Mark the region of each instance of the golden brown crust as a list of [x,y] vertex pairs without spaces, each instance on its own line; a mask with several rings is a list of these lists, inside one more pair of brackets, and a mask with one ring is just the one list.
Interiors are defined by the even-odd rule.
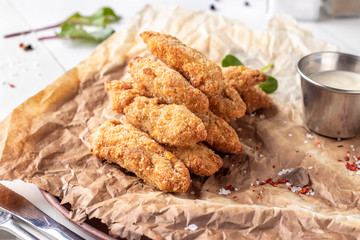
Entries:
[[207,131],[207,137],[205,141],[210,145],[216,150],[226,153],[231,153],[235,154],[240,152],[244,150],[244,149],[240,141],[236,132],[226,121],[209,111],[208,113],[204,114],[196,114],[203,122]]
[[206,96],[199,90],[193,87],[181,74],[174,70],[161,65],[147,58],[137,57],[129,63],[129,72],[134,80],[134,87],[141,92],[143,96],[158,98],[161,103],[177,104],[186,106],[189,110],[195,113],[203,113],[208,112],[209,102]]
[[167,151],[152,139],[145,133],[128,124],[123,125],[117,120],[108,120],[92,132],[90,137],[91,153],[99,159],[104,159],[111,163],[115,163],[128,170],[134,173],[148,184],[157,188],[165,192],[175,192],[182,193],[187,191],[191,182],[190,175],[188,170],[182,161],[178,159],[171,153]]
[[137,89],[134,89],[131,80],[121,81],[116,80],[109,82],[105,82],[105,87],[110,97],[113,109],[114,110],[125,115],[128,122],[146,132],[157,141],[160,143],[175,146],[186,146],[194,144],[205,139],[207,134],[203,122],[189,110],[185,106],[173,104],[167,105],[159,104],[157,98],[152,98],[142,97],[140,93]]
[[221,68],[214,62],[209,60],[201,53],[198,50],[188,47],[175,37],[172,36],[151,31],[146,31],[140,34],[140,35],[146,44],[148,48],[153,54],[170,67],[181,73],[183,75],[189,80],[194,87],[198,88],[207,95],[219,95],[221,90],[221,83],[223,79]]
[[223,73],[225,82],[229,85],[236,89],[237,91],[241,92],[249,88],[267,80],[267,76],[263,73],[258,70],[253,69],[244,67],[245,66],[232,66],[224,68],[223,69]]
[[263,108],[267,108],[271,106],[272,104],[272,99],[258,86],[253,86],[246,90],[241,93],[242,96],[247,107],[246,110],[247,113],[251,113],[259,109]]
[[146,132],[157,141],[160,143],[173,146],[186,146],[194,144],[205,139],[207,134],[203,122],[189,110],[184,106],[174,104],[168,105],[159,104],[156,98],[151,99],[144,97],[136,97],[131,104],[128,105],[124,110],[127,121],[140,129]]
[[216,154],[211,149],[207,147],[202,143],[198,143],[193,145],[182,147],[176,147],[166,148],[172,153],[179,159],[184,162],[184,163],[191,173],[201,176],[210,176],[217,172],[219,168],[221,168],[223,164],[222,158]]
[[113,110],[119,113],[124,114],[124,108],[130,104],[134,99],[136,97],[140,95],[139,91],[133,88],[133,84],[131,80],[132,79],[128,79],[121,81],[117,80],[111,81],[107,81],[103,84],[105,84],[105,89],[106,91],[109,95]]
[[246,108],[246,106],[239,94],[233,87],[229,86],[226,86],[225,83],[220,95],[214,96],[208,96],[210,105],[210,110],[216,115],[220,117],[228,122],[231,122],[241,117],[245,114]]

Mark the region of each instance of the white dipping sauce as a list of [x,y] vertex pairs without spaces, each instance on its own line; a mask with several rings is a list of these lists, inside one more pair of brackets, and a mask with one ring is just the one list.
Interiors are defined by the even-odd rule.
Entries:
[[347,71],[340,71],[336,70],[334,71],[329,71],[313,74],[308,77],[312,79],[312,80],[324,85],[334,88],[345,90],[360,90],[360,73],[356,73]]

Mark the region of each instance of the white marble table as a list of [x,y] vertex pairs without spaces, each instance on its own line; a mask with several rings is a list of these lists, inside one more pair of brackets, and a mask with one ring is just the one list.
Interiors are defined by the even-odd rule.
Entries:
[[[147,4],[164,5],[177,5],[198,11],[199,10],[210,11],[210,4],[215,5],[217,14],[241,20],[252,29],[261,30],[266,28],[269,17],[266,13],[268,8],[266,0],[221,0],[217,1],[201,0],[196,1],[186,0],[178,0],[174,1],[164,0],[149,1],[143,0],[128,1],[122,0],[108,0],[104,1],[86,0],[71,1],[67,0],[57,1],[35,0],[31,1],[21,0],[0,0],[0,121],[6,117],[14,108],[55,80],[68,70],[74,67],[80,62],[89,56],[96,46],[89,44],[81,44],[67,40],[54,40],[38,41],[37,37],[53,35],[55,30],[50,30],[12,38],[4,39],[3,35],[18,31],[41,27],[57,23],[79,10],[83,14],[90,14],[103,6],[110,6],[122,17],[121,21],[113,26],[116,30],[133,16]],[[360,18],[340,18],[334,19],[321,15],[320,20],[315,22],[298,21],[300,25],[313,31],[316,38],[328,41],[339,46],[341,51],[360,55]],[[94,239],[81,231],[50,206],[40,193],[36,186],[17,180],[12,182],[4,181],[0,182],[24,196],[39,208],[58,221],[86,239]],[[31,44],[35,50],[26,52],[19,47],[19,43]],[[1,231],[0,231],[0,239],[16,239]],[[41,239],[47,239],[45,236],[37,235]],[[245,2],[250,3],[246,6]]]

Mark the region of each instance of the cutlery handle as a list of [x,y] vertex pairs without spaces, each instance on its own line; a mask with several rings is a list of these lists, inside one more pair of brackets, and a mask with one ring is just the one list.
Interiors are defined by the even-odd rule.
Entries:
[[26,230],[17,224],[14,220],[10,219],[0,225],[0,229],[3,229],[22,239],[27,240],[38,240],[38,238],[37,238]]

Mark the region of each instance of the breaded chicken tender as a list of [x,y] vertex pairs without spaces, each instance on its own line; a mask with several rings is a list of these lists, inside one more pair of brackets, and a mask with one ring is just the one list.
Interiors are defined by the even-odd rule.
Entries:
[[129,63],[129,72],[134,80],[134,87],[141,92],[141,95],[149,97],[157,97],[161,103],[184,105],[186,107],[191,111],[195,113],[206,113],[208,110],[209,102],[206,96],[198,89],[193,87],[181,74],[174,70],[161,65],[147,58],[137,57]]
[[141,93],[136,89],[134,89],[132,79],[129,78],[124,80],[120,81],[119,80],[107,81],[104,83],[106,91],[109,95],[113,110],[119,113],[124,114],[124,108],[128,106],[132,101],[133,103],[134,98],[138,96],[141,96]]
[[246,90],[244,90],[241,94],[246,104],[246,111],[247,113],[251,113],[259,109],[271,107],[272,103],[272,99],[258,86],[256,85],[252,87],[251,87]]
[[196,114],[203,122],[207,131],[207,137],[205,141],[210,145],[216,150],[226,153],[230,153],[235,154],[245,150],[239,140],[238,136],[236,132],[226,121],[209,111],[208,113],[204,114]]
[[223,164],[222,158],[209,148],[202,143],[198,143],[193,145],[182,147],[167,147],[166,149],[173,153],[177,158],[184,162],[185,166],[189,169],[190,172],[200,176],[211,176],[221,168]]
[[258,109],[270,107],[272,104],[272,100],[258,85],[258,84],[267,80],[267,76],[263,73],[258,70],[256,70],[242,66],[232,66],[230,67],[223,68],[223,73],[226,83],[236,89],[242,98],[246,105],[246,113],[251,113]]
[[151,99],[144,97],[136,97],[132,103],[127,106],[124,110],[126,121],[132,124],[148,134],[153,138],[160,143],[172,146],[189,146],[206,139],[207,133],[203,122],[189,110],[185,106],[173,104],[168,105],[158,104],[158,100],[155,98]]
[[159,104],[157,98],[152,98],[142,97],[138,91],[132,87],[133,83],[129,80],[123,81],[117,81],[105,82],[105,88],[109,95],[114,110],[125,115],[127,121],[147,133],[153,138],[160,143],[172,146],[186,146],[194,144],[205,139],[207,135],[205,127],[202,121],[188,109],[185,106],[173,104],[167,105],[163,104]]
[[225,82],[229,85],[236,89],[237,91],[241,92],[249,88],[267,80],[267,76],[263,73],[258,70],[256,70],[242,66],[231,66],[229,67],[223,68],[223,73]]
[[151,31],[146,31],[140,34],[140,35],[150,51],[165,64],[179,72],[189,80],[194,87],[198,88],[207,95],[219,95],[221,90],[221,83],[223,80],[222,71],[220,67],[197,50],[187,46],[175,37],[169,35]]
[[224,85],[223,83],[223,87],[220,95],[214,96],[208,96],[209,101],[210,105],[210,110],[216,115],[222,118],[228,122],[231,122],[241,117],[245,114],[246,108],[246,106],[243,100],[240,96],[239,94],[233,87]]
[[152,139],[145,133],[128,124],[122,124],[117,120],[108,120],[93,131],[90,137],[91,153],[98,158],[107,161],[111,163],[115,163],[128,170],[134,173],[148,184],[157,188],[165,192],[173,192],[182,193],[187,191],[191,182],[190,175],[188,170],[182,161],[178,159],[171,153],[166,150]]

